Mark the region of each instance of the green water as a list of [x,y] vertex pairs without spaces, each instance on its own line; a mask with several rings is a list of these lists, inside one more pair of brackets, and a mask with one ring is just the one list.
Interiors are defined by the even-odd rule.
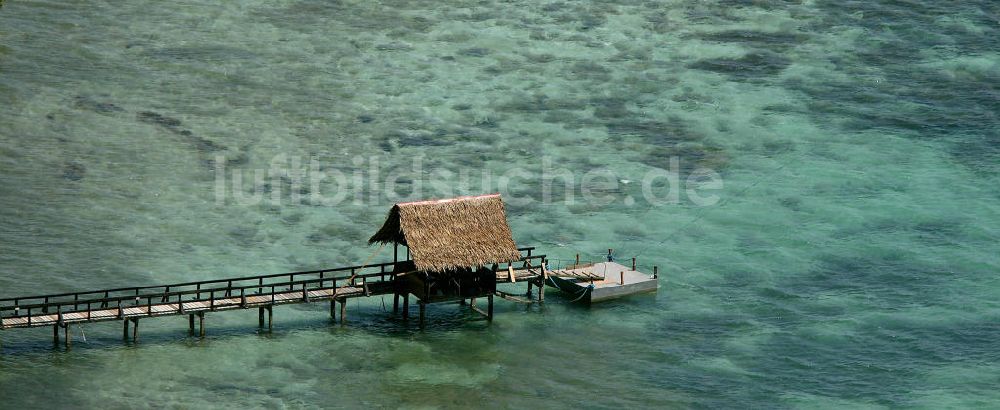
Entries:
[[[258,334],[253,310],[209,315],[205,340],[188,339],[183,317],[144,321],[139,345],[124,344],[117,323],[85,325],[69,352],[51,346],[49,329],[0,331],[0,402],[4,408],[129,407],[517,407],[996,407],[1000,401],[1000,302],[1000,3],[983,0],[780,1],[338,1],[300,0],[201,2],[8,0],[0,11],[0,289],[4,297],[359,264],[373,251],[363,243],[381,222],[390,203],[386,198],[327,206],[310,202],[248,205],[215,199],[219,155],[230,170],[266,169],[275,156],[311,158],[350,175],[377,159],[382,169],[399,171],[408,182],[412,157],[422,157],[425,169],[502,173],[514,168],[538,171],[543,156],[569,171],[607,169],[619,179],[635,181],[679,156],[684,175],[698,167],[714,168],[724,180],[717,205],[649,205],[636,182],[609,191],[615,201],[605,206],[563,200],[508,205],[508,218],[518,245],[532,245],[553,258],[600,258],[607,248],[661,269],[660,292],[582,309],[551,291],[543,307],[499,302],[492,325],[455,306],[432,306],[425,332],[391,318],[379,299],[351,302],[347,327],[329,324],[325,305],[278,307],[274,334]],[[510,196],[538,198],[542,184],[530,178],[510,187]],[[423,190],[427,198],[451,194],[447,185]]]

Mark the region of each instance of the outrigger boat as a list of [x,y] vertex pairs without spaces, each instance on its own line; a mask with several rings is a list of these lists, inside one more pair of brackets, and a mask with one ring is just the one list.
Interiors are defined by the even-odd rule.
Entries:
[[656,268],[653,275],[646,274],[612,261],[582,265],[578,264],[569,266],[565,269],[550,269],[545,283],[570,295],[574,300],[589,303],[614,299],[635,294],[658,291],[658,282]]

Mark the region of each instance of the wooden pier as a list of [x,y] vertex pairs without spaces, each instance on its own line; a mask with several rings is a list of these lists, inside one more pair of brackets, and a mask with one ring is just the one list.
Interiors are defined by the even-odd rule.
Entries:
[[[401,299],[404,320],[409,318],[409,292],[402,284],[406,276],[419,277],[420,272],[400,271],[400,267],[413,266],[409,259],[361,266],[233,278],[152,286],[122,288],[0,299],[0,330],[49,326],[53,327],[53,341],[59,343],[61,328],[67,348],[71,345],[70,326],[78,324],[111,321],[122,321],[124,339],[138,340],[140,320],[170,316],[188,315],[188,334],[204,336],[206,313],[240,309],[258,309],[259,326],[272,329],[273,306],[288,304],[330,302],[330,318],[337,320],[338,302],[340,324],[345,321],[347,299],[390,294],[394,295],[393,313],[398,314]],[[519,260],[492,266],[497,283],[528,282],[540,287],[544,279],[545,255],[532,255],[533,247],[517,248],[521,255]],[[426,305],[442,301],[423,295],[417,295],[422,327]],[[488,310],[484,312],[470,304],[475,309],[492,319],[494,288],[487,294],[476,294],[488,298]],[[458,297],[463,301],[474,297]]]

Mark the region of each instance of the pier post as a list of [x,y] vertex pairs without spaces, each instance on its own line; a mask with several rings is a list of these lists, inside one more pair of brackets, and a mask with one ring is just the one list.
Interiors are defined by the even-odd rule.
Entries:
[[269,305],[268,307],[267,305],[268,319],[267,318],[268,325],[268,330],[269,332],[273,330],[273,305]]
[[423,328],[425,324],[426,307],[426,303],[424,301],[420,301],[418,302],[419,308],[419,324],[420,328]]
[[403,318],[404,320],[408,320],[409,310],[409,293],[407,293],[403,295],[403,306],[402,310]]
[[65,346],[67,349],[71,348],[72,341],[70,333],[70,325],[65,323],[64,328],[64,332]]
[[265,320],[264,315],[265,311],[264,307],[259,307],[258,312],[258,318],[259,328],[263,328],[265,323],[264,320]]
[[205,316],[204,312],[200,312],[198,313],[199,323],[199,337],[204,337],[205,335]]
[[58,345],[59,341],[59,326],[60,325],[57,324],[53,325],[53,341],[54,345]]
[[345,298],[341,300],[340,311],[340,324],[344,324],[346,315],[346,309],[347,299]]
[[487,296],[488,302],[487,319],[490,321],[494,320],[493,319],[494,305],[494,297],[492,293]]
[[194,330],[195,314],[189,314],[188,320],[189,328],[189,336],[193,336],[194,334]]
[[547,277],[546,265],[546,261],[544,259],[541,264],[541,276],[539,280],[538,290],[539,294],[538,298],[539,302],[544,302],[545,285],[545,281]]
[[137,319],[133,319],[133,328],[132,330],[133,334],[132,338],[134,343],[138,343],[138,335],[139,319],[135,318]]
[[394,292],[393,311],[394,315],[398,314],[399,310],[399,302],[400,296],[398,293]]
[[129,339],[129,325],[130,319],[127,318],[123,320],[123,340],[128,341]]
[[336,299],[334,298],[330,300],[330,316],[332,320],[336,320],[336,315],[335,311],[336,303]]

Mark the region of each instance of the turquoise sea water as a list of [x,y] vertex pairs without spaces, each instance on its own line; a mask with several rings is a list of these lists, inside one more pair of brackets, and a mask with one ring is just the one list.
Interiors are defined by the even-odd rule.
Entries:
[[[606,206],[558,200],[508,206],[508,217],[518,245],[532,245],[554,258],[600,258],[607,248],[661,269],[660,292],[582,309],[551,291],[543,308],[497,302],[497,319],[489,325],[457,306],[432,306],[426,331],[390,318],[379,299],[350,302],[348,326],[330,325],[324,305],[277,308],[274,334],[257,333],[254,311],[210,314],[206,340],[188,339],[183,317],[144,321],[139,345],[122,343],[117,323],[86,325],[69,352],[51,346],[49,329],[0,331],[0,402],[4,408],[108,407],[597,407],[995,407],[1000,405],[1000,278],[1000,3],[990,1],[879,0],[875,1],[342,1],[302,0],[203,2],[7,0],[0,19],[0,297],[136,285],[359,264],[373,251],[363,243],[381,222],[391,202],[291,203],[287,181],[256,184],[257,191],[284,192],[281,204],[215,200],[220,155],[229,171],[267,169],[277,156],[311,158],[349,175],[376,162],[412,188],[411,160],[420,156],[426,169],[503,173],[513,168],[538,171],[543,157],[572,172],[607,168],[618,179],[635,181],[679,157],[683,175],[700,166],[715,169],[725,181],[718,204],[649,206],[637,181],[606,191],[616,200]],[[514,196],[538,198],[542,183],[527,177],[509,189]],[[424,197],[449,194],[447,187],[425,187]]]

